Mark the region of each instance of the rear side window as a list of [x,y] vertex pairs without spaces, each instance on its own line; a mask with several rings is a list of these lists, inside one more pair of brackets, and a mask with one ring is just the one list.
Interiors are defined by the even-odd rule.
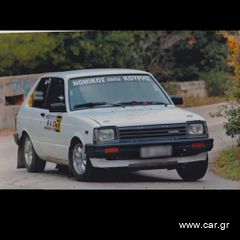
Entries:
[[42,78],[34,91],[31,95],[29,99],[28,105],[33,107],[40,108],[46,108],[45,103],[47,93],[51,80],[50,78]]

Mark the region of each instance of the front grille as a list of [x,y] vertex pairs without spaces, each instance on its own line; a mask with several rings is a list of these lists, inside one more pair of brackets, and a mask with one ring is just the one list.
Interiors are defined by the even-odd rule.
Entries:
[[151,125],[141,126],[123,127],[119,127],[118,129],[119,135],[119,139],[122,140],[126,140],[145,139],[147,138],[152,139],[156,139],[166,137],[171,137],[186,136],[187,134],[186,125],[187,124],[184,123],[180,124],[169,124]]

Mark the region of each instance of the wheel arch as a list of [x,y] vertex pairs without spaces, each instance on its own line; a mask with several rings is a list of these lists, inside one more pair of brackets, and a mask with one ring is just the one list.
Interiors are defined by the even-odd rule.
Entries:
[[70,158],[70,154],[71,148],[74,144],[74,143],[78,143],[79,141],[83,146],[83,143],[79,137],[78,136],[74,136],[74,138],[73,136],[70,142],[68,151],[68,155]]
[[[83,173],[79,173],[75,170],[73,161],[72,156],[74,155],[70,155],[74,152],[74,146],[75,146],[80,143],[82,146],[84,148],[84,144],[79,137],[75,136],[71,139],[71,140],[69,148],[69,154],[68,152],[69,158],[69,170],[71,175],[72,175],[79,180],[84,180],[88,181],[92,176],[94,171],[93,167],[91,163],[88,159],[86,159],[86,163],[85,168]],[[84,150],[83,148],[83,152]],[[83,175],[80,175],[81,174]]]
[[72,137],[72,138],[70,142],[69,148],[70,150],[70,148],[73,144],[77,142],[81,142],[81,144],[83,144],[79,137],[76,136]]
[[29,133],[26,129],[24,129],[21,131],[21,135],[19,137],[20,142],[21,142],[24,136],[28,136],[31,140],[32,139],[30,134]]

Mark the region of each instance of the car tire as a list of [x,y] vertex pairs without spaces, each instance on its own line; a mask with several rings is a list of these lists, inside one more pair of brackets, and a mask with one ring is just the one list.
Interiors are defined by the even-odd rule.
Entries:
[[29,136],[28,135],[24,135],[19,147],[19,154],[21,154],[23,159],[24,164],[28,171],[29,172],[35,173],[38,172],[43,172],[45,168],[46,162],[39,158],[36,153],[32,144],[32,142]]
[[187,165],[181,164],[177,169],[177,171],[179,175],[183,180],[188,181],[195,181],[200,179],[204,177],[207,171],[208,165],[208,155],[206,159],[206,160],[194,163],[186,164]]
[[90,161],[87,157],[84,151],[83,144],[79,141],[75,141],[71,144],[69,154],[69,165],[71,173],[73,176],[75,178],[80,181],[89,181],[93,179],[94,174],[95,170],[92,165]]

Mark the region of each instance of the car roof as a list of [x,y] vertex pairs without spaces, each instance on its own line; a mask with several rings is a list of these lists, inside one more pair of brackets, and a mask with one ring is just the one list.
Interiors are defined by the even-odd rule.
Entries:
[[68,79],[73,78],[82,77],[95,76],[106,75],[125,74],[149,74],[149,73],[145,71],[132,69],[118,68],[101,68],[97,69],[88,69],[78,70],[59,72],[54,72],[46,74],[43,76],[41,77],[56,77]]

